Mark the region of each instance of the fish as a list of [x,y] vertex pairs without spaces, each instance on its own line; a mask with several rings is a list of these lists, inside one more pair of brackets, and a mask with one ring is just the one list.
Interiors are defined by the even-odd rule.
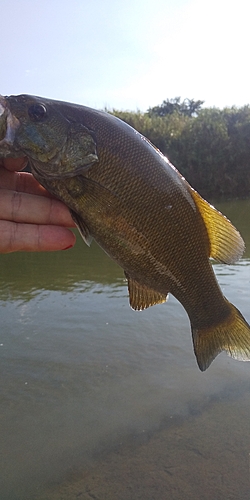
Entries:
[[143,310],[156,304],[165,303],[170,292],[183,305],[190,320],[194,351],[200,371],[205,371],[220,352],[224,351],[233,358],[246,361],[250,359],[250,326],[237,308],[224,297],[213,270],[211,259],[227,264],[237,261],[244,253],[244,240],[229,220],[198,194],[172,164],[149,140],[123,121],[109,113],[80,105],[27,95],[0,96],[0,157],[7,158],[27,157],[34,177],[52,194],[67,205],[83,239],[88,246],[93,238],[115,262],[123,269],[127,280],[130,306],[135,310]]

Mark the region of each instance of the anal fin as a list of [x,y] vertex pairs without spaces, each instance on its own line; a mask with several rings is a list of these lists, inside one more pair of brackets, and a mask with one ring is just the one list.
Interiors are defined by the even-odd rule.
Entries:
[[128,281],[129,300],[131,308],[135,310],[143,310],[147,308],[156,304],[164,303],[167,299],[167,295],[159,293],[152,289],[151,289],[144,285],[139,283],[133,279],[129,277],[129,276],[125,271],[125,275]]
[[87,245],[90,246],[93,238],[92,237],[84,221],[81,216],[79,216],[76,212],[71,209],[70,210],[70,211],[72,218],[76,225],[78,229],[80,234]]

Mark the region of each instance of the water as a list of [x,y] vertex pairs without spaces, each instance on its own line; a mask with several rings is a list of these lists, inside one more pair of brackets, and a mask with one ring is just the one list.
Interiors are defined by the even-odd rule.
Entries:
[[[1,376],[0,453],[1,457],[0,500],[71,500],[75,498],[103,500],[146,500],[170,498],[176,500],[244,499],[249,499],[250,407],[250,363],[236,362],[222,353],[204,374],[198,370],[193,352],[188,318],[182,306],[171,296],[167,303],[142,312],[134,312],[128,307],[127,290],[122,271],[94,244],[89,250],[80,239],[71,251],[46,254],[13,254],[0,256],[1,265],[0,294],[1,323],[0,340]],[[238,264],[231,266],[215,265],[215,270],[224,294],[237,306],[249,322],[250,282],[250,199],[216,205],[237,225],[247,244],[245,256]]]

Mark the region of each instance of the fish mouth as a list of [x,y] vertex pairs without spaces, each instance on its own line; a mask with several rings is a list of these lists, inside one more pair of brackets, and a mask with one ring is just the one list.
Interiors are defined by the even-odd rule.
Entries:
[[3,139],[4,140],[7,130],[7,111],[3,106],[0,100],[0,143]]
[[8,106],[7,99],[0,95],[0,157],[16,156],[14,149],[14,143],[16,134],[16,130],[19,128],[20,124],[19,120],[12,114]]

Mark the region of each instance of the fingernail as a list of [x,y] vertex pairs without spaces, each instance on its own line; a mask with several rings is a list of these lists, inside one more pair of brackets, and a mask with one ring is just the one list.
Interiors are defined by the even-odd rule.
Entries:
[[70,245],[67,247],[61,250],[67,250],[73,247],[75,245],[70,244],[72,245]]

